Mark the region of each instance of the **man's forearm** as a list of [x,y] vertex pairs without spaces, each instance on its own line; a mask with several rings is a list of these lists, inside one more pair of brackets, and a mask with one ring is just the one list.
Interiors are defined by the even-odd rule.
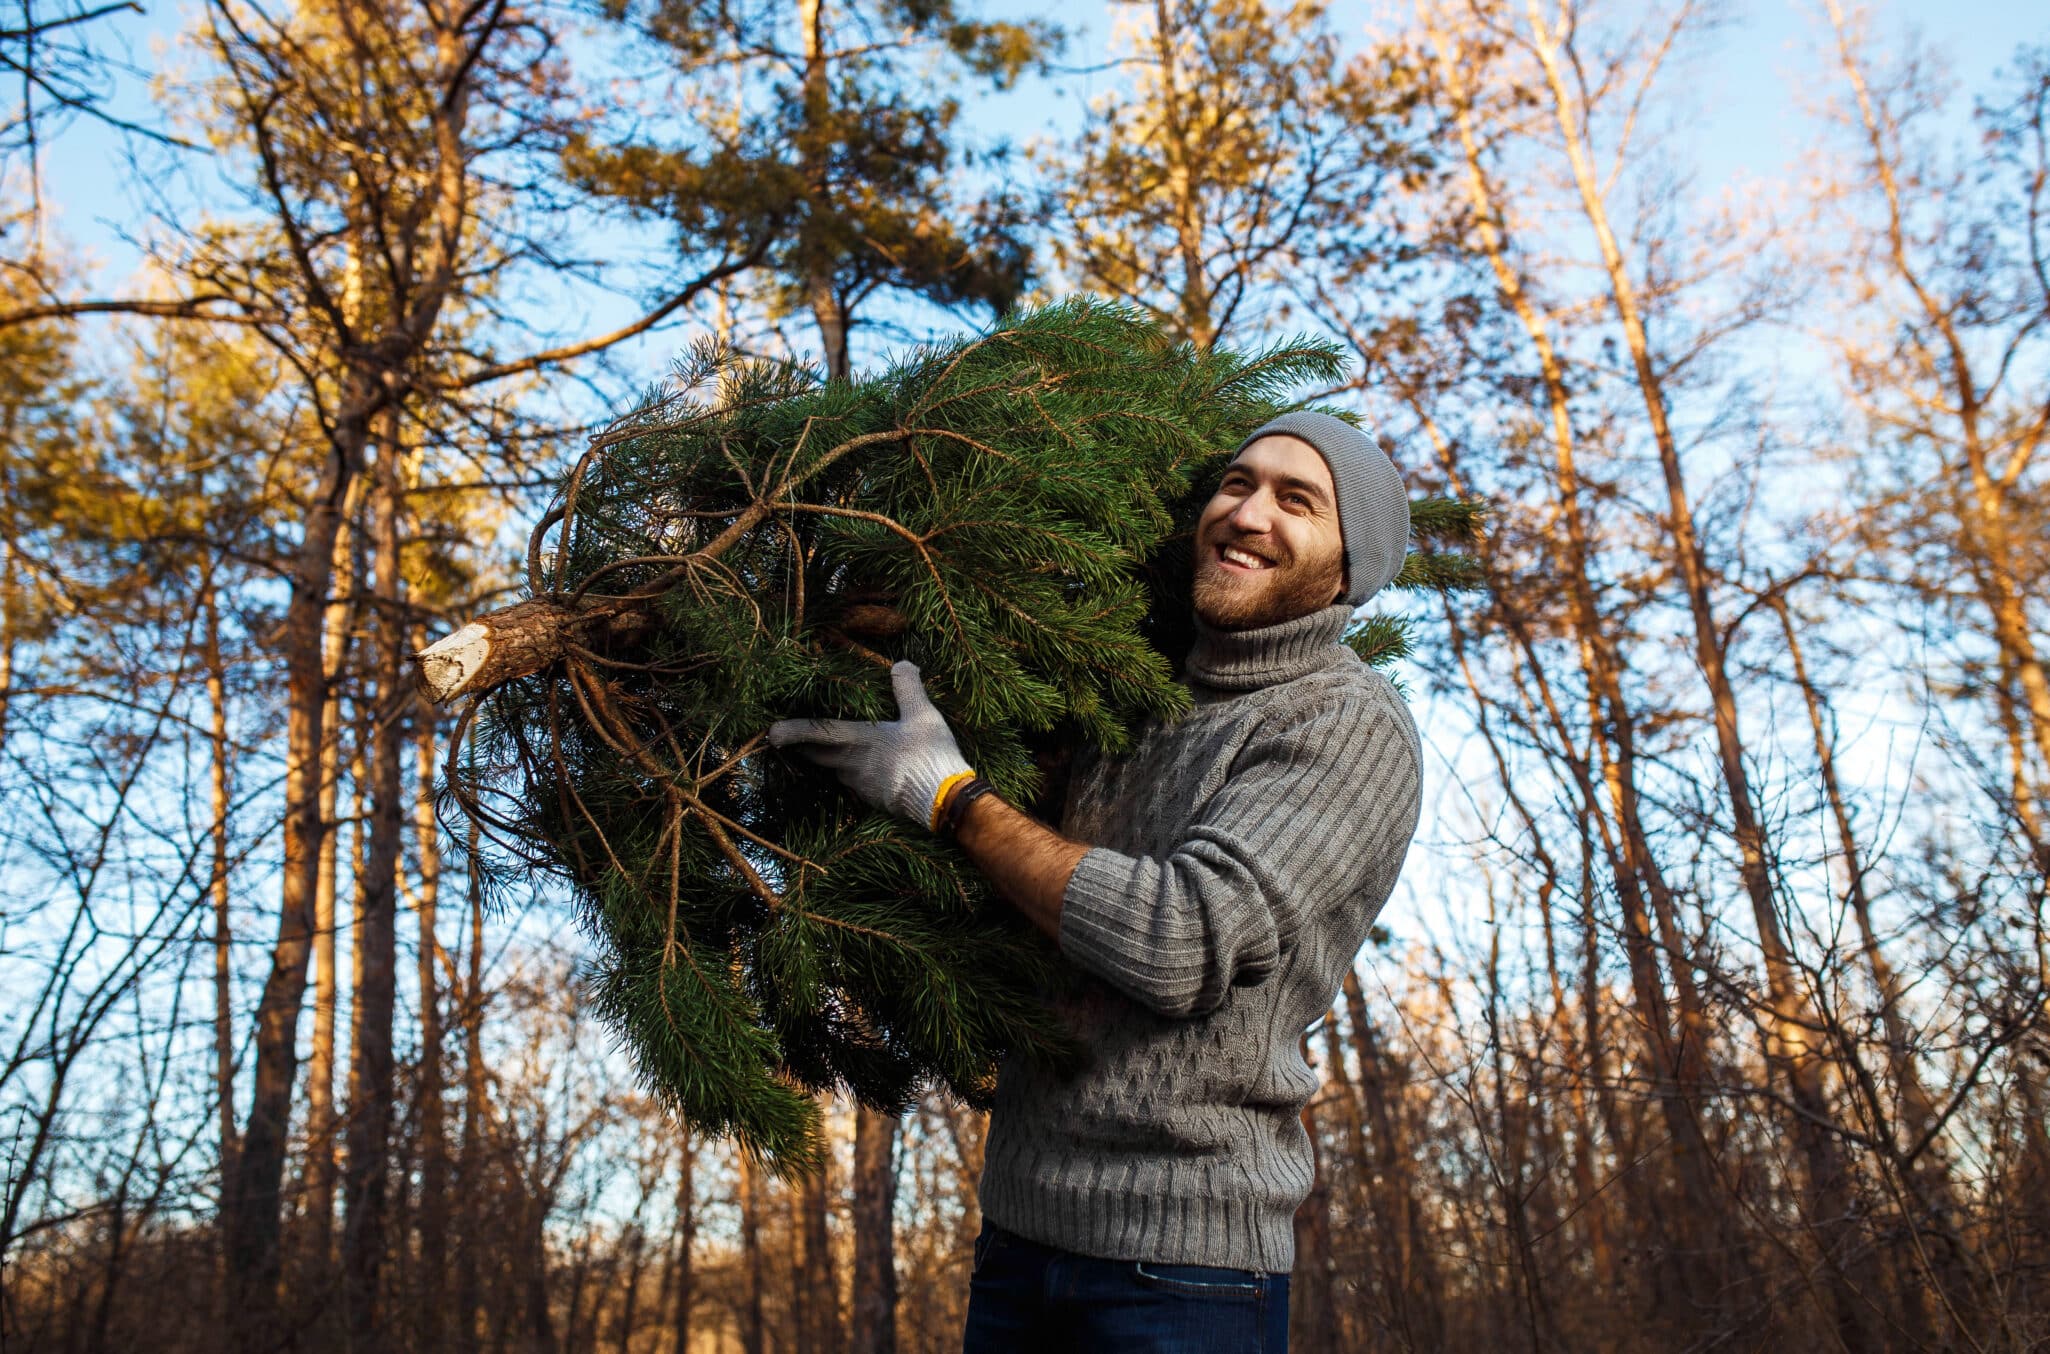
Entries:
[[1066,838],[990,793],[967,804],[956,832],[957,844],[999,892],[1047,935],[1059,940],[1062,902],[1069,881],[1089,847]]

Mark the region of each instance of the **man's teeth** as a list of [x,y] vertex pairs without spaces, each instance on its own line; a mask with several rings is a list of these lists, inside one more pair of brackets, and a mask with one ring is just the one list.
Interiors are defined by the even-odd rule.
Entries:
[[1238,549],[1226,546],[1222,551],[1224,559],[1248,568],[1263,568],[1268,567],[1269,562],[1259,557]]

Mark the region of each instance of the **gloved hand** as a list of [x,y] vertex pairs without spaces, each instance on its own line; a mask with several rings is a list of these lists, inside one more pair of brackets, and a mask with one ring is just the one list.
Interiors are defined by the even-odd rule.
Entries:
[[902,660],[892,666],[892,682],[899,711],[898,721],[884,722],[808,719],[780,720],[768,729],[769,742],[779,748],[794,747],[818,764],[835,770],[848,789],[868,804],[934,829],[940,793],[947,782],[973,774],[943,717],[926,696],[918,666]]

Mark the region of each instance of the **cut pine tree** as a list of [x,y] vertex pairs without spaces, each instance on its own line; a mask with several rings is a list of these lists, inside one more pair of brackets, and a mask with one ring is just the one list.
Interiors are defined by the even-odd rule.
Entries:
[[[1004,1055],[1060,1057],[1065,1044],[1038,997],[1059,972],[1053,951],[989,893],[975,870],[942,840],[862,808],[826,773],[767,748],[763,731],[783,717],[892,718],[889,663],[915,660],[971,762],[1014,802],[1034,804],[1060,751],[1085,743],[1117,752],[1140,724],[1186,707],[1173,665],[1188,636],[1186,531],[1226,455],[1305,384],[1330,385],[1341,367],[1334,348],[1310,341],[1239,354],[1172,344],[1135,312],[1090,301],[1008,315],[987,333],[918,349],[876,375],[836,382],[710,347],[695,350],[665,394],[593,441],[529,540],[528,600],[481,618],[416,656],[422,685],[436,702],[463,702],[444,789],[495,844],[498,864],[565,881],[595,945],[596,1000],[649,1086],[696,1126],[728,1135],[775,1170],[804,1170],[820,1150],[814,1092],[837,1086],[879,1109],[902,1109],[925,1083],[985,1104]],[[1406,582],[1447,580],[1458,568],[1418,555]],[[1460,504],[1445,518],[1470,531],[1476,516]]]

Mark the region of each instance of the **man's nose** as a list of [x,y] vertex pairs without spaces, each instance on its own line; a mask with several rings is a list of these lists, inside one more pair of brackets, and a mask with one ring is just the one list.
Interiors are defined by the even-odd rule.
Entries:
[[1262,489],[1241,499],[1227,520],[1239,530],[1251,534],[1264,533],[1271,528],[1275,504],[1271,494]]

